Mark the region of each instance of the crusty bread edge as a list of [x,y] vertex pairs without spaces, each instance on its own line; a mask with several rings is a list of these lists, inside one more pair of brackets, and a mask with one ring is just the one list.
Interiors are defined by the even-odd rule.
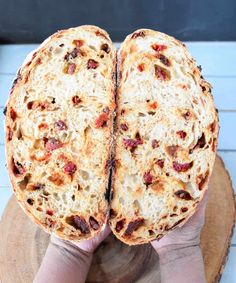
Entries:
[[[62,239],[66,240],[70,240],[79,241],[92,238],[98,234],[103,230],[104,230],[109,217],[109,201],[107,204],[107,208],[105,220],[103,225],[96,231],[92,230],[90,236],[85,235],[78,239],[78,237],[73,235],[66,235],[62,232],[58,231],[51,231],[49,227],[45,224],[41,222],[25,207],[17,193],[18,189],[12,173],[9,169],[11,162],[11,155],[8,151],[9,147],[5,130],[5,153],[9,175],[14,194],[20,206],[26,215],[28,215],[30,219],[47,233],[56,235]],[[13,81],[12,86],[10,91],[10,95],[15,89],[18,86],[21,73],[24,68],[29,62],[33,60],[33,57],[45,47],[53,38],[66,32],[73,28],[65,30],[60,30],[55,33],[47,38],[35,49],[28,54],[22,64],[20,68],[18,69],[16,77]],[[92,25],[83,25],[79,27],[86,29],[90,31],[96,31],[98,30],[106,34],[107,38],[110,42],[112,46],[112,51],[114,54],[112,77],[113,81],[113,100],[115,100],[115,96],[116,84],[115,80],[116,64],[116,50],[107,32],[99,27]],[[107,164],[110,164],[111,155],[112,147],[112,142],[110,142],[107,158]],[[108,186],[109,168],[106,174],[107,176],[107,185],[105,189],[104,187],[104,192],[106,192]],[[6,130],[6,124],[7,116],[4,120],[4,127]],[[10,101],[10,96],[9,97],[6,103],[6,108]],[[112,119],[114,122],[114,113],[112,113]],[[114,131],[112,127],[111,132]]]
[[[153,32],[157,32],[163,34],[161,32],[143,28],[140,29],[136,30],[130,34],[126,36],[125,40],[122,43],[118,50],[117,55],[117,84],[116,101],[117,105],[116,110],[118,113],[119,105],[120,82],[120,81],[122,69],[122,64],[121,66],[122,58],[122,49],[125,45],[125,43],[131,39],[132,34],[141,32],[142,31]],[[110,226],[113,233],[119,240],[128,245],[137,245],[149,243],[152,241],[157,240],[155,237],[147,239],[132,239],[134,238],[129,239],[128,237],[124,238],[120,234],[116,232],[115,228],[112,225],[110,221],[109,222]],[[172,231],[177,228],[181,227],[187,223],[190,218],[194,215],[198,208],[199,203],[200,203],[204,196],[208,188],[209,182],[210,176],[209,178],[207,183],[205,183],[201,191],[202,191],[201,197],[199,198],[199,202],[195,207],[185,218],[182,222],[169,230],[164,232],[163,238],[164,237]],[[185,44],[175,38],[171,36],[167,36],[170,37],[176,41],[188,52],[188,50]],[[116,156],[116,143],[114,146],[114,156]],[[217,123],[217,132],[219,136],[219,123]],[[113,177],[113,181],[116,177],[115,168],[114,170]],[[216,110],[216,116],[219,122],[219,116]],[[210,172],[209,176],[212,174],[213,166],[211,169],[210,167]],[[114,191],[114,181],[112,184],[112,191]],[[216,149],[218,144],[218,139],[217,138]],[[117,132],[115,130],[115,138]],[[209,83],[207,82],[203,79],[208,85]],[[112,202],[110,205],[111,205],[112,208]],[[215,151],[215,155],[216,157],[216,153]],[[162,238],[158,238],[158,240],[160,239]]]

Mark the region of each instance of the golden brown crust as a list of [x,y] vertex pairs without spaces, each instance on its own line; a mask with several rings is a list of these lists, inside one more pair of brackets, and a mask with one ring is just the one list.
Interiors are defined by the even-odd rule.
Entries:
[[[139,30],[127,37],[119,52],[117,109],[117,117],[114,124],[115,102],[114,98],[115,90],[114,84],[116,57],[110,38],[106,32],[94,26],[84,26],[58,32],[45,41],[38,49],[27,57],[13,84],[6,117],[6,140],[7,160],[11,182],[19,203],[32,220],[48,232],[52,232],[64,239],[78,240],[91,238],[101,230],[107,219],[108,204],[107,199],[112,198],[110,222],[113,233],[122,241],[131,245],[145,243],[165,235],[171,230],[184,224],[193,214],[206,189],[213,166],[219,129],[217,114],[215,110],[211,93],[211,86],[202,77],[199,69],[183,44],[173,38],[161,33],[149,30]],[[111,177],[112,192],[107,193],[109,171],[112,165],[111,154],[114,159],[114,173]]]
[[[182,226],[195,212],[197,205],[204,195],[214,163],[218,134],[218,118],[214,106],[210,86],[202,77],[199,69],[183,44],[171,37],[155,31],[141,29],[128,36],[121,46],[118,55],[118,80],[116,142],[115,153],[116,165],[113,184],[114,197],[111,203],[112,214],[110,225],[113,232],[120,240],[130,245],[146,243],[152,240],[161,238],[174,228]],[[127,233],[130,227],[132,231]]]
[[108,34],[96,26],[83,26],[57,32],[49,38],[34,52],[27,57],[13,84],[7,108],[6,119],[6,143],[7,161],[11,182],[16,196],[25,213],[29,215],[32,220],[47,232],[52,232],[64,239],[78,240],[91,238],[101,230],[106,222],[108,214],[108,201],[104,198],[108,184],[108,170],[106,165],[110,159],[113,117],[115,108],[114,95],[114,77],[116,62],[115,51]]

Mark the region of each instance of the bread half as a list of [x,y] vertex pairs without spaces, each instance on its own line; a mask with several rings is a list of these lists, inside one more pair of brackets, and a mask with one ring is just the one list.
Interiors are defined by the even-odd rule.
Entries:
[[53,232],[62,238],[77,240],[86,239],[94,236],[101,230],[107,219],[108,205],[106,194],[108,183],[108,170],[107,165],[110,158],[113,123],[113,115],[115,107],[114,96],[116,54],[108,34],[103,30],[94,26],[82,26],[57,32],[46,40],[36,51],[29,55],[21,68],[13,85],[6,113],[6,146],[7,160],[10,177],[17,199],[24,210],[33,220],[48,232]]
[[115,159],[115,172],[113,178],[113,199],[111,203],[111,214],[110,223],[113,233],[122,241],[130,245],[145,243],[162,237],[175,227],[182,226],[195,211],[207,188],[208,181],[211,174],[215,158],[218,133],[218,119],[211,93],[211,86],[201,77],[201,71],[183,43],[165,34],[153,30],[141,29],[128,36],[122,44],[118,54],[119,79],[118,84]]

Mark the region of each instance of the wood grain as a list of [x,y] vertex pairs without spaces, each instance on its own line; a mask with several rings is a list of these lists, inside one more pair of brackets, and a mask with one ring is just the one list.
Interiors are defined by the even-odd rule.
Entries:
[[224,166],[224,164],[221,158],[217,157],[210,183],[210,194],[208,203],[206,209],[205,224],[202,230],[201,237],[201,244],[206,272],[207,282],[218,282],[222,274],[227,258],[235,223],[235,198],[230,177]]
[[[14,197],[12,197],[5,210],[0,226],[0,277],[2,283],[31,283],[39,267],[49,241],[49,236],[29,220],[19,207]],[[217,157],[213,173],[210,184],[210,190],[209,199],[206,211],[206,220],[201,236],[201,246],[204,258],[207,281],[209,283],[218,282],[225,264],[235,221],[235,201],[231,182],[228,174],[221,159]],[[126,246],[110,235],[96,251],[87,281],[89,283],[101,282],[106,283],[110,282],[115,283],[141,283],[145,282],[156,283],[160,282],[160,274],[158,262],[158,256],[150,245],[145,245],[133,247]]]

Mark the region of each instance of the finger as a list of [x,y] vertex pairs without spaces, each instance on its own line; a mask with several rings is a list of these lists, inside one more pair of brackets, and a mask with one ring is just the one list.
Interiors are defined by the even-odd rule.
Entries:
[[111,233],[111,231],[110,227],[107,223],[105,227],[100,233],[99,236],[100,237],[104,239]]
[[204,194],[203,198],[198,205],[196,210],[194,214],[192,216],[187,222],[185,225],[187,225],[194,226],[198,224],[198,225],[202,226],[204,224],[205,216],[205,212],[206,206],[209,196],[209,187]]
[[209,197],[209,187],[205,192],[203,197],[199,204],[198,204],[196,212],[196,215],[200,216],[205,214],[205,210]]

